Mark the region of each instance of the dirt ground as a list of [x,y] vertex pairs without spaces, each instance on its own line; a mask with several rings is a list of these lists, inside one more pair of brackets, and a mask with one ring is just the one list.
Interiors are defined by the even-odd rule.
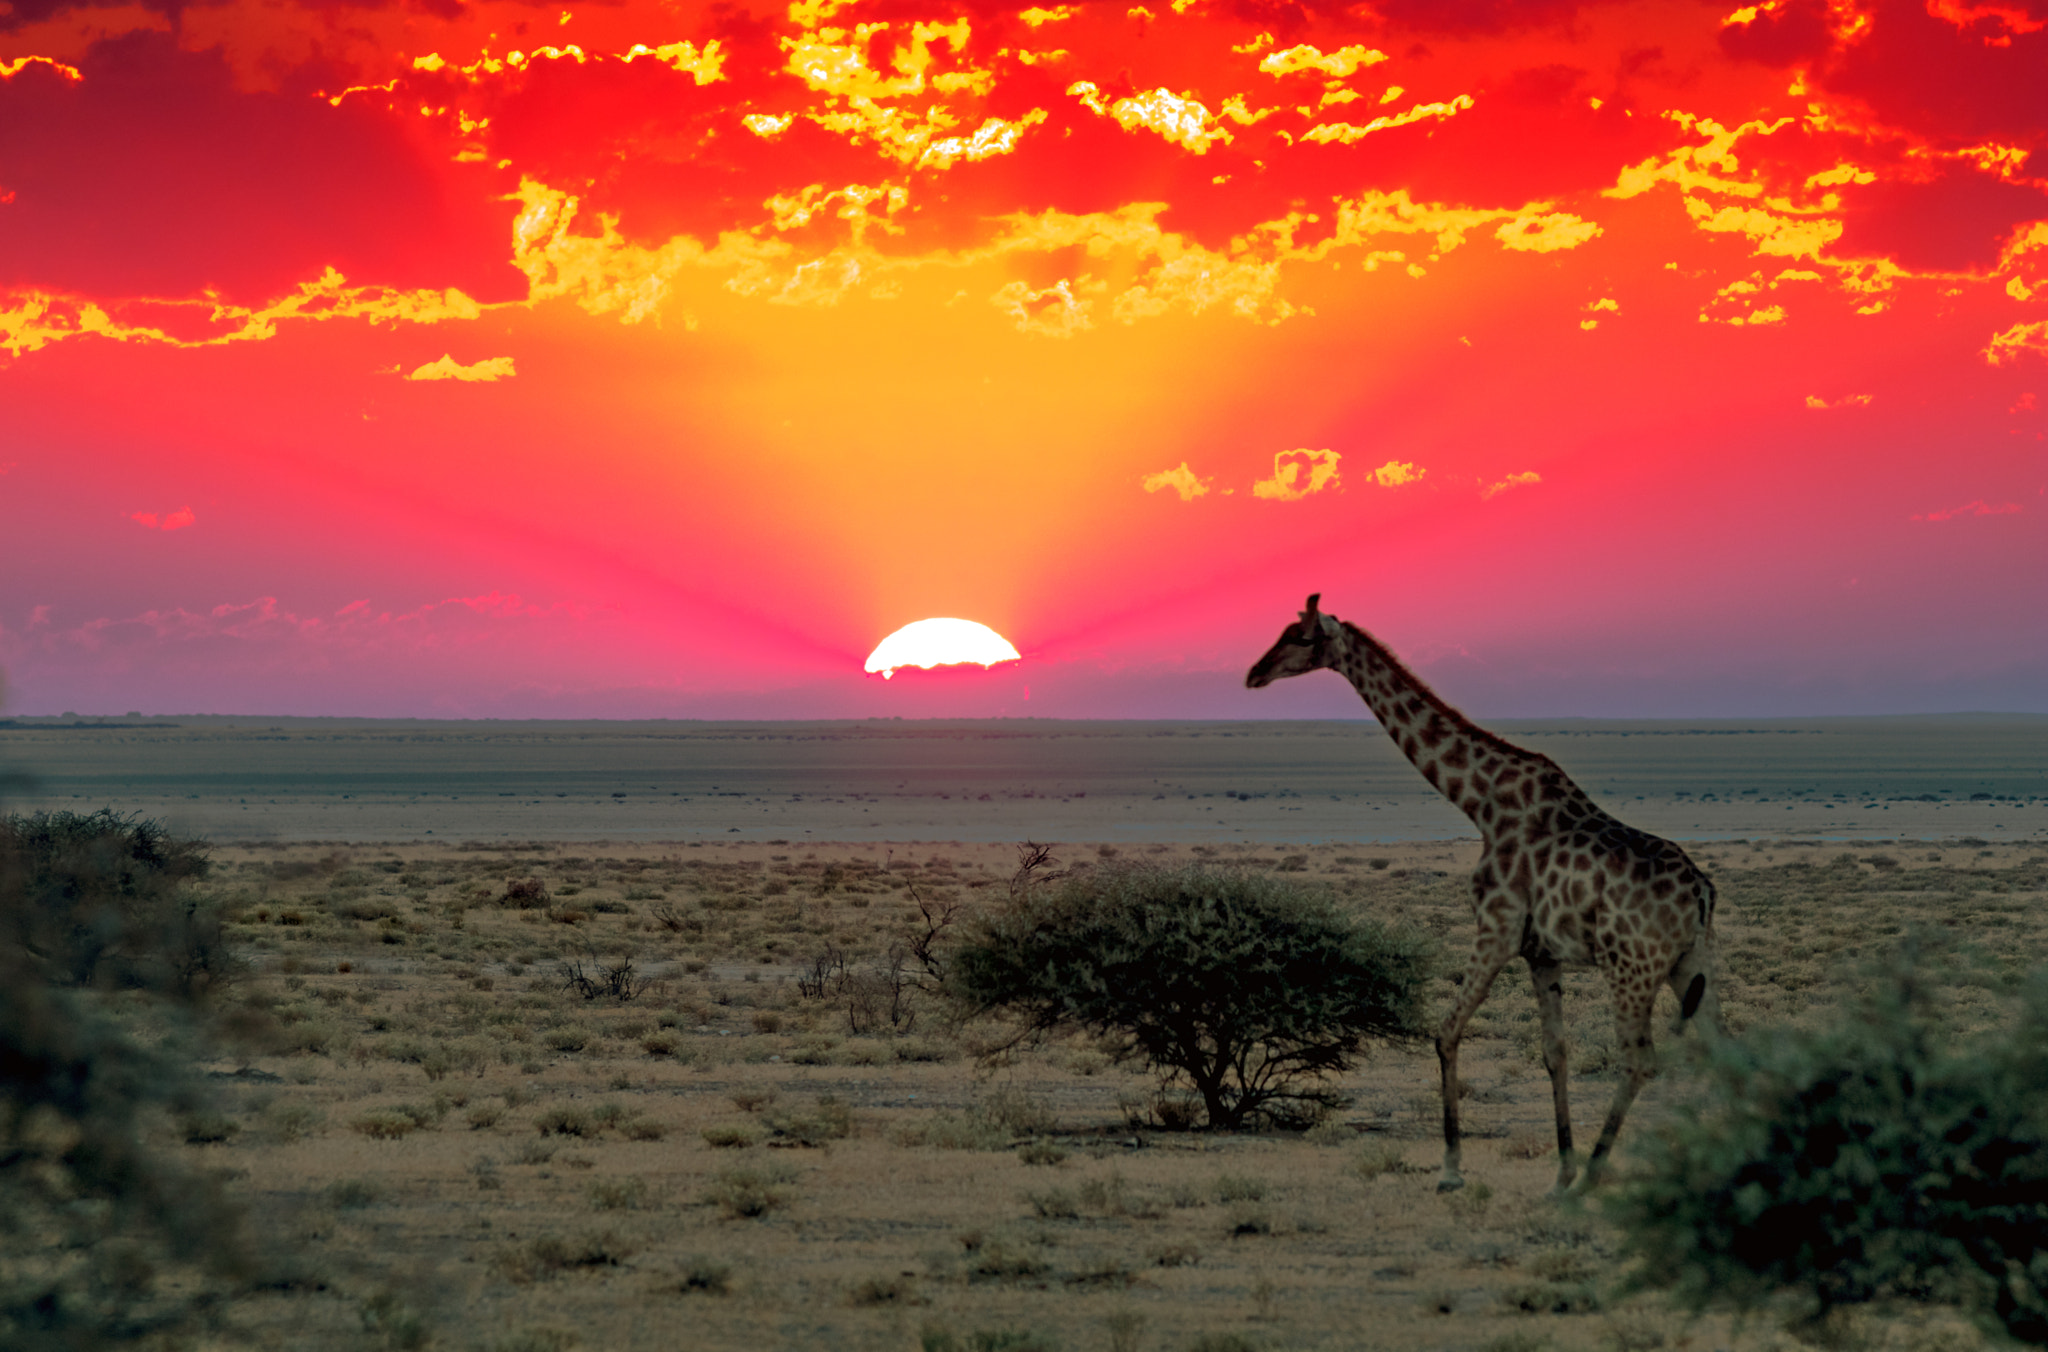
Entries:
[[[1161,1129],[1154,1082],[1077,1039],[983,1066],[973,1056],[991,1030],[949,1027],[915,990],[896,1002],[888,952],[926,924],[918,903],[992,904],[1006,893],[1015,847],[966,843],[832,845],[776,841],[655,846],[254,845],[216,848],[214,886],[229,902],[264,1050],[210,1066],[220,1111],[206,1132],[166,1123],[165,1146],[226,1177],[273,1245],[299,1253],[317,1284],[243,1299],[226,1312],[226,1344],[284,1348],[635,1349],[1305,1349],[1768,1348],[1791,1344],[1771,1318],[1691,1320],[1652,1296],[1618,1294],[1628,1255],[1597,1207],[1553,1202],[1550,1107],[1526,976],[1511,968],[1474,1025],[1465,1055],[1468,1189],[1439,1196],[1435,1058],[1422,1049],[1381,1048],[1339,1084],[1351,1106],[1310,1131],[1220,1135]],[[2041,954],[2048,852],[1954,839],[1869,847],[1758,840],[1690,847],[1719,883],[1724,1006],[1732,1029],[1832,1019],[1856,988],[1856,967],[1919,929],[1954,936],[1977,956],[1950,998],[1965,1024],[2003,1018],[2005,991]],[[1360,911],[1425,927],[1457,952],[1471,931],[1463,880],[1477,853],[1473,843],[1282,846],[1125,844],[1062,848],[1063,863],[1210,861],[1285,872]],[[1568,990],[1579,1136],[1589,1139],[1611,1091],[1612,1040],[1597,977],[1579,973]],[[1623,1141],[1650,1132],[1698,1091],[1687,1048],[1664,1037],[1665,1072],[1636,1107]],[[1865,1346],[1974,1347],[1976,1333],[1934,1310],[1856,1329]]]

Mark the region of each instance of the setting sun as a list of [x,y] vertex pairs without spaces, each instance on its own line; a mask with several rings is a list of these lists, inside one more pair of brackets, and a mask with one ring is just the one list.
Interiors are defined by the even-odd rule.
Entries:
[[928,669],[938,666],[977,663],[986,668],[1001,662],[1019,660],[1020,654],[1010,642],[991,628],[976,622],[954,618],[931,618],[908,624],[885,637],[867,658],[864,671],[890,678],[898,668],[913,666]]

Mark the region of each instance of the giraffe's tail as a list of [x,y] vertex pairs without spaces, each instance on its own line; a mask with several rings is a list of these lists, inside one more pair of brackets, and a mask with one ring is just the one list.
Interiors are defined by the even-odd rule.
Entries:
[[1702,1021],[1703,1031],[1710,1037],[1718,1036],[1722,1030],[1717,987],[1714,935],[1711,925],[1712,897],[1711,884],[1707,884],[1701,894],[1701,908],[1706,921],[1699,927],[1691,946],[1674,967],[1668,981],[1679,1002],[1679,1013],[1673,1031],[1680,1032],[1704,1010],[1707,1017]]

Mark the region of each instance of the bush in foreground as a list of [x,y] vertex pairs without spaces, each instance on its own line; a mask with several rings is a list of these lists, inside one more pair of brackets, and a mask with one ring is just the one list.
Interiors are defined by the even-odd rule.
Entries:
[[0,1259],[0,1347],[83,1349],[161,1336],[196,1323],[226,1280],[251,1270],[234,1215],[214,1182],[180,1169],[142,1143],[143,1130],[166,1114],[204,1120],[207,1105],[189,1073],[194,1004],[228,964],[216,930],[191,922],[203,912],[178,885],[205,872],[200,847],[110,813],[0,817]]
[[141,989],[192,1000],[233,975],[217,907],[186,885],[205,877],[211,867],[202,843],[176,838],[157,823],[104,809],[88,814],[62,811],[0,817],[0,867],[10,879],[6,906],[0,910],[0,936],[53,985]]
[[2017,1024],[1965,1043],[1947,1036],[1928,1011],[1927,970],[1909,959],[1879,982],[1866,1008],[1830,1031],[1757,1033],[1714,1049],[1712,1104],[1701,1114],[1679,1116],[1642,1147],[1650,1169],[1619,1192],[1614,1204],[1639,1259],[1638,1284],[1672,1289],[1695,1309],[1723,1299],[1748,1308],[1790,1297],[1796,1320],[1812,1326],[1834,1308],[1899,1299],[1944,1301],[1994,1320],[2014,1339],[2048,1345],[2048,1050],[2048,982],[2036,980]]
[[1338,1100],[1316,1083],[1350,1065],[1370,1037],[1409,1037],[1422,1033],[1424,983],[1433,966],[1431,945],[1418,933],[1344,919],[1324,893],[1246,871],[1118,867],[1019,888],[1007,908],[970,924],[945,973],[947,991],[968,1014],[1003,1013],[1022,1023],[1020,1038],[1079,1029],[1121,1040],[1120,1055],[1140,1057],[1170,1082],[1183,1082],[1200,1098],[1210,1128],[1234,1129],[1259,1120],[1295,1122],[1310,1119]]

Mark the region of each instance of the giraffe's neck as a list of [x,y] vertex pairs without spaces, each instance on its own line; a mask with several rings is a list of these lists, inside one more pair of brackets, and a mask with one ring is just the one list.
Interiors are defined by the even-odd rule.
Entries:
[[1513,745],[1481,729],[1439,697],[1371,635],[1345,622],[1335,643],[1333,664],[1351,683],[1397,745],[1431,784],[1489,836],[1516,808],[1501,792],[1509,778],[1520,780],[1519,771],[1555,770],[1546,758]]

